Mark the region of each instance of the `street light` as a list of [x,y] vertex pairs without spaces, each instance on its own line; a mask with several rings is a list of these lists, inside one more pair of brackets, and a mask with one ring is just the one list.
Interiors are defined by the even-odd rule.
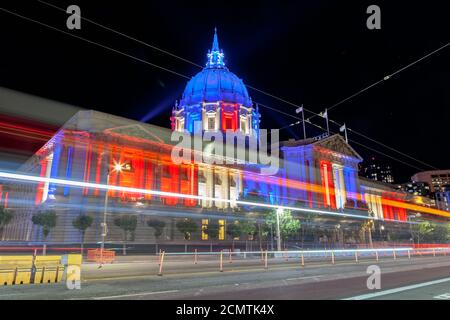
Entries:
[[[101,255],[100,260],[100,264],[103,264],[103,255],[105,240],[107,233],[107,225],[106,221],[107,217],[107,212],[109,195],[109,191],[110,190],[106,189],[105,201],[104,202],[103,222],[101,225],[102,233],[101,235],[102,237],[100,253]],[[123,169],[123,164],[122,164],[115,162],[112,171],[115,172],[120,173]],[[110,177],[111,171],[111,169],[108,169],[107,174],[106,185],[109,186]]]
[[276,212],[277,226],[277,251],[280,252],[281,250],[281,240],[280,223],[280,216],[283,215],[284,212],[282,208],[277,208]]

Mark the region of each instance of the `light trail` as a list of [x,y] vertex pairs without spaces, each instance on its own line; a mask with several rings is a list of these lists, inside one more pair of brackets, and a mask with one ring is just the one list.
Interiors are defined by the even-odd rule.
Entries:
[[[273,209],[282,208],[280,209],[302,212],[313,213],[344,217],[349,217],[367,220],[384,220],[377,217],[371,217],[347,213],[342,213],[315,209],[294,207],[281,205],[259,203],[247,201],[226,199],[186,194],[177,193],[153,190],[129,187],[116,186],[94,183],[68,180],[35,176],[31,175],[20,174],[4,172],[0,172],[0,178],[19,180],[26,182],[41,182],[67,186],[90,188],[95,188],[103,190],[145,194],[152,195],[198,200],[216,201],[225,203],[247,205]],[[422,212],[446,217],[450,217],[450,213],[435,209],[405,203],[393,200],[385,200],[394,206],[401,207]]]
[[198,200],[217,201],[227,203],[256,206],[265,208],[276,209],[280,208],[286,210],[323,214],[337,216],[350,217],[367,220],[376,218],[359,215],[334,212],[322,210],[293,207],[280,205],[276,205],[238,200],[234,200],[202,196],[176,193],[161,191],[127,187],[109,185],[94,183],[68,180],[35,176],[29,175],[4,172],[0,172],[0,178],[19,180],[26,182],[41,182],[69,186],[89,188],[95,188],[103,190],[145,194],[161,196]]

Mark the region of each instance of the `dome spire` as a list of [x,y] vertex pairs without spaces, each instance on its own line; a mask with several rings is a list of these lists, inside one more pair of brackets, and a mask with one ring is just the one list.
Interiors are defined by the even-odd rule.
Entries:
[[217,33],[217,29],[215,26],[214,31],[214,35],[213,39],[212,50],[211,50],[212,52],[216,51],[220,51],[219,46],[218,38]]
[[208,50],[206,68],[225,68],[224,57],[223,49],[222,51],[219,47],[219,44],[217,32],[217,28],[215,28],[214,31],[214,35],[213,39],[212,48],[211,50]]

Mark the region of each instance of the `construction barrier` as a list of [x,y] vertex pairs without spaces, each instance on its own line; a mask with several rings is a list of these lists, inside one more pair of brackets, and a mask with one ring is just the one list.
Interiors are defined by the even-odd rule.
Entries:
[[33,256],[0,256],[0,285],[29,284],[31,275],[32,264]]
[[0,256],[0,286],[9,285],[32,284],[44,284],[61,282],[65,276],[68,267],[76,266],[77,270],[81,270],[82,256],[79,254],[70,254],[63,256]]
[[36,269],[34,280],[34,284],[43,283],[41,284],[48,283],[56,283],[61,281],[63,276],[64,270],[64,265],[61,264],[61,256],[36,256],[35,263],[35,271]]
[[87,261],[91,262],[102,263],[113,263],[115,260],[115,251],[111,250],[103,250],[103,256],[102,254],[102,250],[100,249],[88,249]]

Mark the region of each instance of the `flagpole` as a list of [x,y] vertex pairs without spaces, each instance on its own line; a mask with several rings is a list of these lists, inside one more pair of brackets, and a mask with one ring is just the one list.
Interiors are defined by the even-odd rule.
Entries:
[[347,130],[345,122],[339,129],[340,132],[344,132],[346,143],[348,143]]
[[303,132],[303,136],[305,140],[306,138],[306,134],[305,123],[304,116],[304,112],[303,103],[301,108],[302,110],[302,118]]
[[345,139],[348,144],[347,130],[345,123],[344,122],[344,127]]
[[328,115],[327,110],[326,108],[324,113],[326,120],[327,130],[328,136],[330,135],[329,126],[328,119]]

